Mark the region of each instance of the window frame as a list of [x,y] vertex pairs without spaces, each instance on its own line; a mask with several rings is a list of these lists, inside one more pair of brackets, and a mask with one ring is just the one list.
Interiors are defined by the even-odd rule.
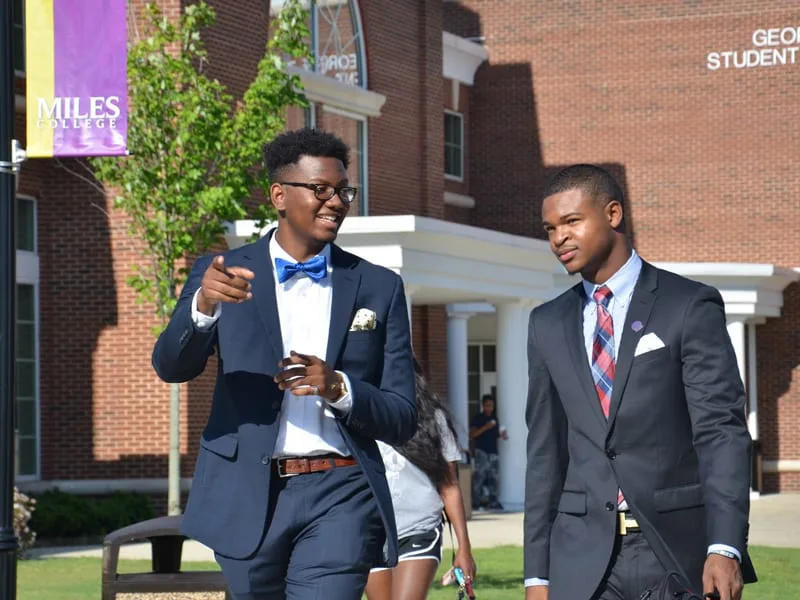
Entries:
[[[26,56],[25,25],[26,21],[25,8],[26,0],[12,0],[12,30],[21,29],[22,31],[22,46],[21,50],[23,69],[18,69],[15,63],[14,68],[15,76],[20,77],[25,77],[26,73]],[[21,15],[21,18],[18,24],[14,18],[16,16],[16,4],[18,3]],[[12,50],[14,47],[14,43],[12,38]]]
[[[16,286],[23,285],[29,285],[33,287],[34,317],[34,410],[35,425],[34,430],[36,450],[35,472],[31,474],[16,475],[17,463],[14,464],[15,474],[15,481],[21,482],[28,481],[36,481],[41,479],[42,450],[41,437],[41,344],[40,277],[38,249],[38,202],[35,197],[23,194],[16,194],[16,201],[28,201],[33,203],[33,216],[34,250],[16,250],[16,259],[17,267],[14,293],[16,294]],[[14,400],[16,409],[16,390],[14,390]],[[16,367],[16,352],[14,359]],[[14,320],[16,328],[16,314]]]
[[445,119],[444,136],[444,150],[446,155],[448,147],[456,147],[455,144],[449,143],[447,139],[447,131],[446,124],[448,115],[459,118],[460,133],[459,160],[460,175],[456,175],[447,172],[447,163],[445,159],[444,168],[444,176],[446,180],[457,182],[464,182],[465,152],[464,123],[464,114],[450,109],[444,109]]

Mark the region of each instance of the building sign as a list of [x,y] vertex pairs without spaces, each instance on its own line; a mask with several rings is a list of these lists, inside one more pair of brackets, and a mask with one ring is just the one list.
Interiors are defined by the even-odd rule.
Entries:
[[27,157],[50,157],[123,155],[127,148],[127,58],[126,3],[120,0],[27,0],[25,5],[26,23],[26,85]]
[[712,71],[730,69],[776,67],[800,64],[800,26],[788,26],[779,28],[757,29],[752,33],[750,41],[753,47],[748,49],[730,50],[719,52],[712,52],[707,55],[707,68]]
[[322,55],[317,58],[317,71],[328,76],[333,77],[342,82],[351,85],[360,86],[359,75],[359,66],[356,53],[351,53],[347,54],[342,54]]

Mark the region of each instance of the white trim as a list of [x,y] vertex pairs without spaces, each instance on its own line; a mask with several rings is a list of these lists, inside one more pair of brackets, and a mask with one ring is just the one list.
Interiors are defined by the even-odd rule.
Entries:
[[448,205],[471,209],[475,207],[476,202],[474,198],[470,196],[447,191],[444,191],[444,203]]
[[777,460],[765,460],[763,463],[763,472],[769,473],[800,472],[800,460],[792,459]]
[[474,85],[474,77],[478,67],[489,58],[488,51],[481,45],[450,33],[444,31],[442,35],[443,55],[443,78],[456,80],[470,86]]
[[759,440],[758,415],[758,387],[757,364],[757,331],[755,323],[747,323],[746,328],[747,352],[747,376],[746,380],[748,393],[748,427],[752,440]]
[[375,117],[380,116],[382,107],[386,100],[386,96],[367,89],[347,84],[330,77],[314,72],[309,71],[295,65],[287,66],[289,73],[296,75],[300,78],[303,88],[298,91],[304,94],[309,101],[330,105],[368,117]]
[[323,112],[334,114],[347,118],[355,120],[362,122],[366,122],[367,118],[365,115],[353,112],[333,106],[327,105],[322,105]]
[[[466,142],[464,136],[464,114],[454,110],[444,109],[444,114],[454,116],[459,118],[460,126],[460,175],[447,174],[446,170],[444,176],[446,180],[458,182],[464,182],[465,160],[465,152]],[[445,134],[444,148],[446,149],[448,145]]]
[[461,82],[454,79],[451,82],[451,109],[455,111],[459,111],[460,101],[460,88]]
[[[80,495],[103,495],[110,494],[116,491],[135,492],[146,494],[155,494],[166,493],[168,489],[168,480],[164,478],[151,478],[149,479],[109,479],[87,480],[58,480],[18,481],[20,490],[24,492],[40,493],[54,488],[64,492]],[[186,493],[191,489],[192,478],[181,478],[181,490]]]

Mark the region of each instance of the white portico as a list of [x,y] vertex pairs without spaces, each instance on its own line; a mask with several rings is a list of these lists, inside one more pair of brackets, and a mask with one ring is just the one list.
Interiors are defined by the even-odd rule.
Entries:
[[[447,398],[458,430],[460,444],[466,449],[470,415],[469,398],[475,396],[476,382],[484,381],[478,393],[488,391],[488,384],[496,385],[498,419],[508,432],[508,440],[500,443],[500,500],[507,510],[522,510],[524,495],[525,440],[527,433],[524,416],[527,390],[527,326],[531,308],[561,293],[577,281],[565,275],[544,241],[413,215],[371,217],[350,217],[344,224],[336,242],[346,250],[397,272],[404,280],[409,308],[414,305],[443,305],[447,307]],[[718,287],[725,301],[729,330],[749,397],[749,423],[754,439],[758,439],[755,327],[768,318],[779,316],[783,299],[782,290],[793,281],[800,279],[800,273],[771,265],[732,263],[655,263],[660,267]],[[239,221],[232,225],[226,237],[230,248],[243,244],[254,231],[253,221]],[[472,360],[483,347],[484,343],[494,354],[490,373],[482,360]],[[765,470],[776,470],[780,465],[765,464]]]

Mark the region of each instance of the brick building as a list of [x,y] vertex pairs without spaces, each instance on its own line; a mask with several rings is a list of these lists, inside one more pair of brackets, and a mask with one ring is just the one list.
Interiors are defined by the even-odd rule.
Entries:
[[[796,232],[800,222],[800,102],[800,9],[787,1],[533,2],[526,0],[317,0],[313,14],[317,66],[297,65],[313,108],[288,115],[291,126],[305,122],[339,133],[355,150],[351,177],[362,189],[340,236],[341,246],[399,271],[406,282],[413,323],[413,342],[435,388],[448,399],[463,435],[481,394],[496,391],[500,418],[511,438],[502,448],[501,502],[519,508],[522,498],[526,322],[530,308],[571,286],[542,239],[538,208],[542,187],[557,168],[579,161],[606,165],[622,182],[636,246],[646,260],[719,287],[725,299],[729,328],[748,393],[750,427],[765,460],[753,486],[764,493],[800,489],[800,249]],[[125,280],[140,256],[140,242],[128,236],[126,219],[90,184],[80,161],[28,160],[20,179],[18,239],[18,482],[31,490],[54,486],[84,494],[119,488],[165,494],[169,390],[150,369],[152,309],[138,305]],[[206,35],[213,73],[239,94],[248,86],[267,39],[268,3],[254,0],[216,1],[217,25]],[[209,405],[211,378],[205,377],[183,387],[183,476],[189,478]],[[19,53],[17,136],[24,140],[24,61]],[[252,222],[231,224],[228,245],[240,244],[252,231]],[[177,12],[180,0],[160,3]]]

